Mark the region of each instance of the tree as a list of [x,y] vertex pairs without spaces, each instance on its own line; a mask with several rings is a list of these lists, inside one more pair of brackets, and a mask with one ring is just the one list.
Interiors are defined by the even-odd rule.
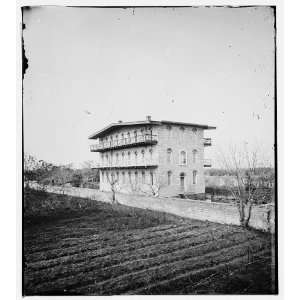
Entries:
[[72,185],[76,187],[80,187],[82,183],[83,180],[82,175],[83,174],[76,172],[78,173],[74,173],[72,176],[72,180],[71,178]]
[[[249,150],[246,144],[241,152],[236,147],[232,147],[227,155],[220,151],[220,160],[221,164],[228,174],[235,176],[235,184],[229,184],[228,187],[235,200],[238,209],[240,224],[244,227],[249,227],[249,223],[251,216],[253,205],[257,203],[257,196],[261,188],[260,182],[256,179],[262,175],[262,170],[270,169],[270,164],[263,157],[257,149],[250,151]],[[270,181],[274,179],[269,176]]]
[[24,179],[27,187],[28,185],[29,187],[29,182],[32,181],[37,181],[42,188],[43,188],[44,184],[44,179],[48,176],[55,166],[43,160],[39,160],[37,159],[33,156],[29,154],[25,153],[24,156]]
[[112,194],[112,204],[117,204],[116,193],[118,190],[119,177],[115,175],[114,171],[113,170],[113,151],[110,151],[110,153],[108,156],[108,166],[107,171],[111,171],[108,173],[107,174],[107,180],[110,186]]

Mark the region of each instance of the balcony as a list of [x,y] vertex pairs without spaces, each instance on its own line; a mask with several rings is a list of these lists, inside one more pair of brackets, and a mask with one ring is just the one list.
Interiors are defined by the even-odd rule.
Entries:
[[143,135],[138,135],[133,137],[114,140],[102,142],[98,143],[100,144],[95,144],[90,146],[90,151],[93,152],[103,152],[108,150],[119,149],[136,146],[151,145],[156,144],[157,142],[157,135],[145,134]]
[[133,162],[119,163],[115,163],[107,164],[109,163],[100,164],[96,167],[99,169],[104,169],[102,170],[111,169],[135,169],[152,168],[156,168],[158,165],[158,160],[154,159],[149,161],[143,162]]
[[203,166],[206,167],[211,167],[212,166],[211,159],[204,159],[203,162]]
[[204,138],[204,146],[211,146],[212,144],[211,138]]

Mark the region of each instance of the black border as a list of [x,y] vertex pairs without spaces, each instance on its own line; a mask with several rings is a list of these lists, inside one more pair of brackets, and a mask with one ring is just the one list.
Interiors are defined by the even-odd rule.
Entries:
[[[275,234],[274,232],[275,242],[275,288],[274,293],[265,295],[263,296],[272,295],[279,295],[278,282],[278,267],[279,269],[278,260],[278,123],[278,119],[277,111],[278,113],[277,92],[277,5],[239,5],[235,6],[229,5],[215,5],[179,6],[92,6],[52,5],[33,5],[31,6],[21,6],[22,31],[21,33],[22,55],[22,62],[21,60],[22,68],[22,100],[21,106],[22,114],[21,118],[22,126],[22,248],[21,252],[22,258],[22,297],[26,296],[24,289],[24,269],[25,265],[24,248],[24,82],[24,77],[26,70],[28,67],[28,60],[25,54],[24,41],[23,32],[25,28],[24,19],[24,11],[35,7],[46,6],[51,7],[49,6],[80,8],[111,8],[124,9],[147,8],[192,8],[207,7],[214,8],[212,7],[221,8],[219,7],[233,8],[268,7],[273,8],[274,20],[274,162],[275,184]],[[221,294],[225,296],[235,295],[233,294]],[[209,296],[210,294],[197,295],[200,296]],[[260,296],[256,294],[252,296]],[[246,296],[251,294],[245,294]]]

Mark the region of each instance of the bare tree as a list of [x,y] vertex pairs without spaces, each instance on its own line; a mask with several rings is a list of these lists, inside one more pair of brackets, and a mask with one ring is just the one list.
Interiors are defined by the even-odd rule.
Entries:
[[244,227],[249,227],[249,223],[251,216],[253,206],[257,200],[257,194],[260,189],[260,185],[257,179],[261,174],[262,170],[270,167],[270,164],[265,160],[257,149],[250,151],[249,150],[246,143],[242,151],[239,150],[235,147],[231,147],[228,155],[225,155],[224,152],[220,152],[220,161],[227,173],[233,175],[235,179],[235,183],[229,184],[228,187],[236,203],[239,213],[240,224]]
[[29,154],[25,153],[24,156],[24,180],[27,187],[28,187],[30,182],[33,181],[38,182],[39,185],[35,187],[41,189],[39,190],[44,190],[45,188],[44,180],[49,174],[53,169],[54,167],[52,164],[47,162],[43,160],[39,160],[33,156]]
[[162,177],[159,177],[155,174],[157,173],[150,173],[150,178],[149,182],[145,183],[142,184],[138,186],[138,191],[147,195],[151,194],[150,195],[155,197],[159,197],[161,189],[167,184],[164,182]]
[[108,156],[108,166],[107,171],[110,171],[110,174],[107,174],[107,180],[110,186],[110,187],[112,194],[112,204],[117,204],[118,202],[116,198],[116,192],[118,191],[119,183],[119,176],[116,176],[115,171],[114,173],[113,152],[112,150]]

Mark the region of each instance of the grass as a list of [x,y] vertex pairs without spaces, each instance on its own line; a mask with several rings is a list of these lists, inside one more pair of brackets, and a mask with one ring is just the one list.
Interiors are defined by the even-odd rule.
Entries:
[[169,214],[118,205],[113,205],[86,199],[27,190],[25,194],[24,229],[24,295],[84,295],[159,294],[269,294],[275,292],[271,258],[271,236],[257,231],[248,231],[239,227],[185,219]]

